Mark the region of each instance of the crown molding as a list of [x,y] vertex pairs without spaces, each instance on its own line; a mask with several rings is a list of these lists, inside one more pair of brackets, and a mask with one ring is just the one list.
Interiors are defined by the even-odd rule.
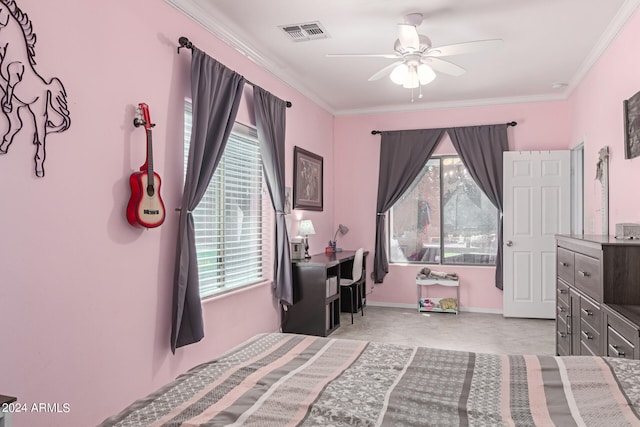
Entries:
[[626,0],[603,34],[593,48],[569,83],[569,96],[573,91],[586,76],[591,69],[598,61],[630,19],[640,4],[640,0]]
[[487,98],[471,100],[447,101],[429,103],[425,103],[418,101],[410,105],[388,105],[371,108],[360,109],[338,110],[334,115],[339,116],[375,114],[403,112],[412,112],[424,110],[436,110],[466,108],[488,106],[494,106],[512,104],[566,101],[569,96],[564,92],[559,94],[538,95],[515,97]]
[[212,15],[223,16],[219,14],[212,14],[210,10],[216,7],[210,4],[207,11],[194,1],[182,0],[166,0],[164,1],[204,28],[226,44],[288,86],[300,93],[326,111],[335,116],[374,114],[428,110],[461,108],[523,103],[565,101],[584,78],[610,45],[640,5],[640,0],[627,0],[610,23],[605,32],[595,45],[588,56],[571,79],[563,92],[553,94],[515,97],[493,98],[470,100],[424,103],[419,101],[409,105],[395,105],[391,104],[369,108],[357,109],[339,109],[331,106],[297,78],[284,71],[282,66],[264,56],[247,42],[239,37],[222,21]]
[[[193,1],[175,0],[165,0],[165,2],[173,7],[198,24],[211,33],[223,42],[288,86],[297,91],[325,110],[332,114],[336,113],[333,108],[320,98],[311,90],[304,85],[296,78],[285,72],[282,67],[264,56],[245,41],[240,38],[229,29],[221,20],[217,19],[211,11],[203,9],[200,5]],[[191,40],[196,46],[198,41]],[[213,10],[216,6],[208,6]]]

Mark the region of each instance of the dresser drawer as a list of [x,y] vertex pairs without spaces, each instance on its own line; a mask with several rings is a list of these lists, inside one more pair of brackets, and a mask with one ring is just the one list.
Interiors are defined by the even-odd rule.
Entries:
[[634,345],[622,336],[614,329],[610,325],[607,328],[607,356],[611,357],[615,357],[633,359],[634,357],[634,352],[635,348]]
[[589,257],[576,253],[574,258],[575,264],[574,284],[579,289],[598,301],[602,301],[601,271],[599,259]]
[[[615,357],[623,357],[631,359],[636,359],[640,358],[640,331],[638,327],[608,307],[604,310],[605,316],[607,339],[606,345],[608,354]],[[624,356],[615,354],[620,351],[625,354]]]
[[601,336],[599,332],[593,328],[586,322],[581,318],[580,324],[580,328],[579,332],[580,336],[580,343],[581,347],[580,352],[581,355],[591,355],[600,356],[602,355],[601,346]]
[[559,298],[557,301],[557,313],[556,318],[561,317],[566,320],[570,317],[570,310],[568,302],[566,302],[562,299]]
[[557,299],[558,301],[562,301],[567,305],[569,305],[569,286],[561,280],[559,278],[557,281]]
[[571,285],[574,283],[574,252],[558,247],[557,250],[557,275]]
[[580,302],[580,318],[585,322],[589,324],[594,330],[598,331],[602,330],[603,322],[603,314],[599,304],[591,301],[585,297],[581,297]]
[[558,355],[571,355],[571,338],[569,322],[571,321],[568,306],[565,306],[563,302],[559,301],[557,309],[556,324],[556,351]]

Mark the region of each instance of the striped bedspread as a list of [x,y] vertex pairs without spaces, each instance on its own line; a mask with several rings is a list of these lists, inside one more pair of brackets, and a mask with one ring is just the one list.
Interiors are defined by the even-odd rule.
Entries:
[[259,335],[218,359],[196,367],[155,393],[134,403],[117,415],[104,421],[100,426],[284,426],[291,425],[314,426],[501,426],[611,426],[640,425],[640,362],[609,358],[484,354],[287,334],[274,333]]

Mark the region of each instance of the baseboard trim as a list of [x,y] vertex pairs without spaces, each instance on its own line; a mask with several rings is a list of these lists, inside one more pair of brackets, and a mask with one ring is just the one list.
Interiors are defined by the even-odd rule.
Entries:
[[[379,302],[371,301],[367,301],[366,304],[368,306],[374,306],[394,308],[405,308],[417,310],[416,304],[397,303]],[[503,310],[499,309],[480,308],[468,307],[461,307],[460,310],[462,312],[471,312],[493,314],[503,314]]]

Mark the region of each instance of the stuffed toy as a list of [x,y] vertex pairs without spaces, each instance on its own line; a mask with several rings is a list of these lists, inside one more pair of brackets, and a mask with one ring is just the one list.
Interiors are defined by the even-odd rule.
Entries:
[[440,307],[441,305],[442,310],[453,310],[457,311],[457,302],[456,298],[444,298],[439,301]]

